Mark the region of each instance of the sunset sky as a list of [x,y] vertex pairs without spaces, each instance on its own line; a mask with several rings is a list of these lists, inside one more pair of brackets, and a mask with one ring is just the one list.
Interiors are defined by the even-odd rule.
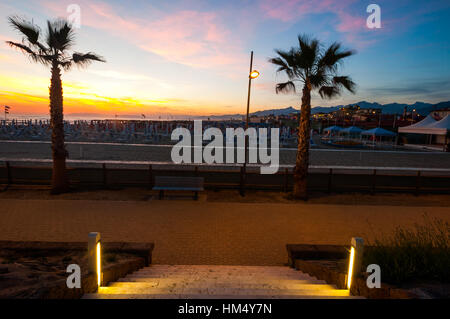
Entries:
[[[5,40],[21,41],[20,35],[9,26],[7,17],[14,14],[32,20],[44,30],[46,20],[58,17],[68,17],[67,6],[74,3],[81,7],[81,28],[77,29],[76,50],[82,52],[94,51],[104,57],[108,63],[96,63],[85,69],[76,69],[63,74],[65,114],[83,114],[90,113],[108,116],[115,114],[144,114],[150,116],[173,114],[199,115],[245,113],[250,50],[255,52],[254,68],[262,73],[253,83],[251,111],[292,106],[299,109],[300,99],[298,95],[275,95],[275,84],[284,80],[267,61],[269,57],[274,57],[274,48],[287,49],[297,44],[297,34],[304,33],[315,36],[326,44],[339,40],[347,48],[355,49],[359,53],[346,61],[341,73],[352,76],[358,87],[356,95],[345,94],[341,98],[329,101],[313,96],[313,107],[353,103],[362,100],[381,103],[422,101],[431,103],[450,100],[450,0],[434,1],[276,0],[234,0],[128,1],[73,0],[67,1],[31,0],[0,0],[0,105],[11,105],[13,114],[48,114],[48,91],[50,71],[43,66],[31,63],[23,54],[7,46]],[[381,7],[382,29],[367,29],[367,5],[374,2]]]

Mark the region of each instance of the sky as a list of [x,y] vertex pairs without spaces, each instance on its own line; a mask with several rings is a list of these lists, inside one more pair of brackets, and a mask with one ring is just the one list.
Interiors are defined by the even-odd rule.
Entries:
[[[255,111],[292,106],[299,109],[301,102],[300,94],[275,94],[275,84],[286,80],[267,59],[276,56],[274,49],[287,49],[298,45],[297,34],[306,34],[319,39],[325,47],[336,41],[341,42],[343,47],[356,50],[357,54],[347,59],[340,70],[342,75],[350,75],[357,84],[356,94],[345,93],[337,99],[323,100],[315,93],[312,98],[312,107],[355,103],[362,100],[383,103],[412,103],[419,101],[434,103],[450,100],[450,0],[437,1],[281,0],[170,0],[103,1],[99,0],[0,0],[0,105],[10,105],[12,115],[47,114],[50,71],[47,67],[33,63],[20,52],[9,47],[5,40],[21,41],[22,37],[8,23],[7,16],[16,15],[31,20],[45,30],[46,20],[59,17],[72,18],[74,11],[68,11],[69,5],[76,4],[80,9],[80,27],[76,29],[76,52],[96,52],[106,59],[107,63],[95,63],[84,69],[76,68],[63,74],[65,114],[102,116],[144,114],[148,117],[178,115],[245,114],[246,105],[250,51],[254,51],[254,67],[261,75],[252,82],[251,111]],[[372,3],[379,5],[381,12],[381,28],[368,28],[366,22],[369,15],[366,8]]]

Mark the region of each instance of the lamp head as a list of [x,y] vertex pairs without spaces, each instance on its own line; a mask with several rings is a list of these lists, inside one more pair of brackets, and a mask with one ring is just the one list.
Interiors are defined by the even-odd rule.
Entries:
[[257,70],[253,70],[250,74],[249,76],[252,80],[253,79],[257,78],[260,74]]

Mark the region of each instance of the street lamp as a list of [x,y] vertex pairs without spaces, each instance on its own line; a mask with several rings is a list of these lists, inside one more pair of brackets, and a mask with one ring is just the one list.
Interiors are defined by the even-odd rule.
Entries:
[[[260,74],[257,70],[253,70],[253,51],[251,51],[250,65],[249,72],[248,93],[247,103],[246,118],[246,123],[245,128],[247,131],[249,124],[249,110],[250,102],[251,90],[251,86],[252,80],[257,78]],[[248,158],[247,150],[248,146],[248,136],[244,134],[244,145],[245,159],[243,167],[243,173],[241,177],[242,179],[245,179],[246,171],[246,165]],[[242,197],[243,195],[244,197],[244,190],[242,186],[240,192]],[[241,184],[242,185],[244,185],[245,180],[243,180]]]
[[250,76],[249,74],[250,79],[253,79],[257,78],[260,74],[257,70],[253,70],[250,74]]

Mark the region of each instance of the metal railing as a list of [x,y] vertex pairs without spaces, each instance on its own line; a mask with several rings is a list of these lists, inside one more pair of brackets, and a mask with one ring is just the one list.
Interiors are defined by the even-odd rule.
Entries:
[[[146,165],[139,168],[122,165],[122,167],[113,167],[112,163],[95,161],[90,167],[70,167],[70,161],[67,171],[70,183],[74,188],[112,188],[131,186],[153,188],[154,176],[200,176],[205,178],[205,189],[268,190],[288,192],[293,189],[293,165],[282,165],[278,173],[270,175],[261,175],[257,165],[248,166],[245,173],[241,166],[221,166],[190,164],[182,165],[168,164]],[[450,193],[450,169],[391,167],[371,167],[321,166],[311,165],[309,169],[308,186],[309,190],[332,193],[337,192],[361,191],[373,194],[377,192],[400,192],[413,193],[417,195],[421,193]],[[0,168],[0,184],[5,184],[6,188],[13,185],[51,185],[51,165],[39,166],[13,165],[7,160]]]

